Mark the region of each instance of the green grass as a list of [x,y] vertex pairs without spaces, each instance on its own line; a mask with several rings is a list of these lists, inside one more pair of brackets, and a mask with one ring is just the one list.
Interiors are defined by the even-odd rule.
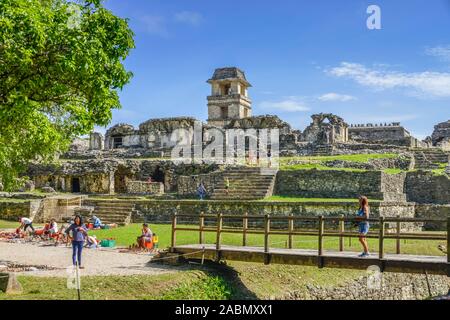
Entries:
[[[14,221],[0,220],[0,229],[15,229],[19,227],[20,225],[19,221]],[[41,224],[36,224],[36,226],[33,222],[33,226],[36,227],[34,228],[42,226]]]
[[[230,261],[226,264],[235,270],[239,275],[239,279],[245,287],[255,295],[259,299],[265,300],[274,298],[279,299],[287,299],[286,295],[292,292],[296,292],[296,299],[306,300],[310,298],[307,293],[307,285],[312,285],[326,287],[335,287],[346,283],[359,277],[364,275],[366,271],[345,269],[334,269],[328,268],[320,269],[314,266],[306,266],[278,265],[274,264],[266,265],[251,263]],[[246,297],[235,296],[238,299]]]
[[[130,224],[129,226],[106,230],[93,230],[89,232],[92,235],[96,235],[98,239],[115,238],[118,246],[128,246],[135,243],[137,237],[141,231],[141,224]],[[444,255],[437,247],[440,244],[444,244],[444,241],[407,240],[405,244],[403,240],[401,244],[402,249],[402,253],[409,254],[438,255]],[[165,248],[170,246],[171,238],[171,225],[167,224],[150,224],[151,230],[159,236],[159,248]],[[295,236],[294,248],[311,249],[317,249],[317,238],[312,236]],[[198,243],[199,236],[197,232],[179,231],[177,234],[177,245]],[[242,243],[242,235],[236,234],[223,234],[222,239],[223,244],[240,246]],[[272,235],[270,238],[271,246],[281,248],[286,246],[287,236],[277,235]],[[248,235],[248,246],[263,246],[263,235]],[[324,249],[337,250],[338,246],[338,238],[332,237],[326,237],[324,245]],[[348,239],[346,242],[346,250],[353,251],[357,251],[361,250],[360,246],[357,239],[352,239],[350,247]],[[395,253],[395,240],[389,239],[385,241],[386,253]],[[10,228],[10,229],[18,227],[18,223],[9,221],[0,220],[0,229]],[[215,244],[215,233],[205,233],[205,237],[206,243]],[[378,248],[378,241],[375,239],[369,239],[370,248]],[[179,227],[187,227],[196,228],[199,226],[189,225],[179,225]],[[336,199],[326,199],[334,201]]]
[[396,154],[390,154],[358,154],[346,155],[324,156],[314,156],[286,157],[280,158],[281,162],[286,162],[294,160],[315,161],[322,161],[320,162],[337,160],[363,163],[367,163],[371,159],[383,159],[396,158],[400,155]]
[[[396,154],[355,154],[351,155],[322,156],[316,156],[310,157],[306,156],[294,157],[286,157],[280,158],[280,170],[309,170],[313,169],[320,170],[333,170],[338,171],[361,172],[366,172],[367,170],[355,168],[347,168],[329,167],[325,165],[325,161],[335,161],[335,160],[351,162],[362,163],[366,163],[373,159],[379,159],[396,158],[400,155]],[[307,162],[297,164],[291,163],[297,161],[302,161]]]
[[7,198],[0,198],[0,203],[25,203],[30,201],[31,200],[23,199]]
[[[188,271],[180,271],[154,276],[141,275],[129,276],[90,276],[81,278],[81,298],[85,300],[149,300],[162,299],[166,300],[177,299],[194,299],[217,300],[229,299],[231,295],[231,289],[223,278],[212,275],[207,272],[190,270]],[[0,300],[77,300],[77,291],[67,289],[67,280],[63,277],[43,277],[19,276],[18,279],[24,290],[23,294],[15,295],[6,295],[0,291]]]
[[[279,202],[299,202],[303,203],[308,202],[326,203],[333,202],[339,202],[348,203],[346,202],[357,203],[359,199],[351,198],[307,198],[288,196],[272,196],[266,198],[262,200],[257,200],[260,202],[268,201]],[[375,201],[381,201],[379,200],[371,200],[372,202]]]
[[446,167],[450,164],[446,163],[437,163],[439,166],[439,168],[435,169],[432,170],[433,174],[438,176],[445,175],[445,173]]
[[285,171],[304,170],[313,170],[311,169],[320,170],[329,170],[338,171],[357,172],[365,172],[369,171],[364,169],[350,168],[329,167],[319,163],[294,164],[283,164],[283,163],[280,165],[280,169]]
[[[140,234],[141,224],[131,224],[131,225],[114,229],[107,230],[91,231],[90,233],[96,235],[98,239],[109,238],[115,238],[118,245],[125,246],[135,243],[136,237]],[[440,256],[444,255],[438,248],[438,244],[445,244],[444,241],[407,240],[406,243],[402,239],[401,246],[401,252],[405,254],[430,255],[435,255]],[[159,236],[159,248],[165,248],[170,246],[171,236],[171,225],[163,224],[150,224],[151,230]],[[294,239],[294,248],[303,249],[317,249],[317,237],[313,236],[296,236]],[[198,243],[199,236],[198,232],[180,231],[177,234],[177,245],[192,244]],[[242,245],[242,235],[238,234],[228,234],[224,233],[222,236],[222,244],[240,246]],[[270,238],[271,247],[282,248],[286,247],[287,236],[279,235],[271,235]],[[326,237],[324,243],[325,250],[338,250],[339,245],[339,241],[337,237]],[[248,235],[247,240],[249,246],[263,246],[264,240],[262,235]],[[357,252],[362,250],[357,238],[353,238],[350,245],[348,238],[345,242],[346,250]],[[386,253],[395,253],[396,241],[388,238],[385,242],[385,247]],[[205,241],[208,245],[215,243],[215,233],[205,233]],[[377,239],[369,239],[369,246],[376,252],[379,245]],[[189,227],[185,225],[179,225],[179,227]],[[191,229],[199,227],[191,225]]]

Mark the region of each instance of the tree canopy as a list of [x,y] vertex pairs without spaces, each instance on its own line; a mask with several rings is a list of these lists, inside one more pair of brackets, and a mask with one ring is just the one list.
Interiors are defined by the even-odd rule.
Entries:
[[134,45],[133,34],[126,19],[119,18],[102,6],[102,0],[89,1],[85,0],[72,1],[62,0],[0,0],[0,179],[6,189],[12,189],[18,175],[25,170],[31,160],[49,161],[58,152],[64,151],[74,137],[88,133],[93,130],[95,125],[105,126],[111,121],[112,109],[120,108],[118,93],[131,79],[132,74],[124,68],[123,62]]

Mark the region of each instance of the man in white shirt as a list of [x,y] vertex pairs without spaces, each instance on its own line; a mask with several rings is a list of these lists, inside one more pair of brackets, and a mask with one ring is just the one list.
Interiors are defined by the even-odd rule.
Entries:
[[34,233],[35,231],[35,230],[32,224],[32,220],[29,218],[23,217],[18,219],[21,224],[19,228],[19,229],[23,228],[25,233],[29,226]]

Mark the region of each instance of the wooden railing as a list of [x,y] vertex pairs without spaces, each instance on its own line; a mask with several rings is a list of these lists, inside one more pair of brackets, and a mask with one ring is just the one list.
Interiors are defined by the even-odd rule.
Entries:
[[[293,250],[293,236],[318,236],[318,255],[323,257],[324,249],[324,238],[329,237],[338,237],[339,251],[344,251],[344,238],[349,238],[358,237],[359,233],[345,231],[345,222],[359,222],[363,221],[379,223],[378,232],[370,232],[365,236],[368,238],[374,238],[379,240],[379,259],[383,259],[385,252],[384,244],[386,239],[396,239],[396,253],[401,254],[401,240],[447,240],[447,262],[450,263],[450,253],[448,249],[450,246],[450,218],[444,219],[411,218],[391,217],[380,217],[378,220],[373,218],[361,220],[360,218],[340,216],[295,216],[291,215],[287,216],[253,215],[228,215],[220,214],[214,215],[201,213],[200,215],[192,214],[176,214],[172,216],[172,226],[171,247],[176,248],[176,235],[177,231],[190,231],[199,233],[199,244],[205,244],[205,233],[216,233],[216,251],[221,250],[222,238],[222,234],[242,234],[242,246],[246,247],[248,243],[247,238],[248,234],[264,235],[264,252],[269,254],[270,244],[269,240],[271,235],[284,235],[288,237],[286,247]],[[430,223],[428,222],[441,223],[447,223],[447,234],[431,233],[422,232],[418,233],[406,232],[401,232],[401,223]],[[195,217],[199,219],[199,228],[182,226],[178,227],[178,218],[190,218]],[[318,223],[318,228],[313,230],[309,229],[303,230],[293,228],[296,221],[310,222],[314,222]],[[223,226],[224,219],[237,220],[242,220],[242,228],[228,227]],[[287,230],[275,229],[271,229],[271,221],[283,221],[287,222]],[[249,219],[263,221],[263,228],[249,228]],[[325,230],[325,222],[337,222],[338,226],[337,230]],[[385,227],[386,223],[395,223],[395,233],[387,233]],[[215,227],[205,225],[205,219],[215,219],[216,223]]]

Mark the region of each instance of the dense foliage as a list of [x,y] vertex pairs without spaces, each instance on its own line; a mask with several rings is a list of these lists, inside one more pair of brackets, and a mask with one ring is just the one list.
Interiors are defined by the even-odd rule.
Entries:
[[120,107],[118,92],[130,79],[132,75],[123,67],[123,61],[134,46],[133,35],[126,20],[118,17],[103,7],[101,0],[88,1],[46,0],[0,0],[0,180],[6,189],[12,189],[18,175],[23,172],[30,161],[37,160],[45,161],[50,159],[57,153],[64,150],[75,136],[86,134],[93,130],[95,125],[106,125],[110,122],[112,109]]

